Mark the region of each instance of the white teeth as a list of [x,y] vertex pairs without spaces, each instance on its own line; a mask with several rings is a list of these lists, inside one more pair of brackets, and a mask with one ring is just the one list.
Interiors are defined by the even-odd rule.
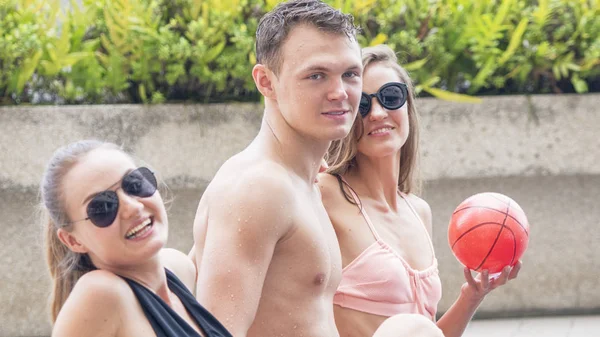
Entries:
[[340,111],[336,112],[329,112],[325,114],[336,115],[341,115],[345,113],[345,111]]
[[133,237],[137,235],[135,234],[140,234],[137,232],[143,229],[148,225],[151,223],[151,219],[149,218],[145,220],[145,221],[133,228],[129,231],[126,234],[126,238],[128,238],[128,239]]
[[371,132],[370,134],[376,134],[383,133],[389,131],[393,130],[391,129],[393,128],[387,127],[385,128],[378,129],[376,130]]

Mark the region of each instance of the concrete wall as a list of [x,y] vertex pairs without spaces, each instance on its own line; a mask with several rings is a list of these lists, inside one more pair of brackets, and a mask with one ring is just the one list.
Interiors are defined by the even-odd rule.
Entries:
[[[477,192],[494,191],[509,195],[524,208],[531,224],[531,242],[524,258],[524,267],[518,279],[489,295],[479,311],[480,316],[519,316],[523,315],[600,312],[600,295],[595,284],[600,276],[600,234],[596,229],[600,211],[597,205],[600,195],[600,138],[595,135],[600,128],[600,95],[552,96],[485,98],[481,105],[463,105],[428,99],[419,100],[422,135],[422,175],[426,180],[424,196],[430,203],[434,214],[434,244],[437,251],[444,290],[440,311],[446,311],[458,294],[463,280],[461,268],[448,249],[446,230],[451,211],[464,199]],[[169,211],[171,229],[169,246],[188,252],[192,244],[191,225],[197,204],[205,187],[223,161],[246,146],[255,135],[260,124],[261,107],[250,104],[229,105],[93,106],[0,108],[0,228],[4,233],[0,238],[0,336],[48,336],[50,331],[46,306],[49,284],[41,247],[40,227],[36,220],[37,188],[45,163],[57,147],[78,139],[94,137],[120,143],[154,168],[169,185],[175,198]]]

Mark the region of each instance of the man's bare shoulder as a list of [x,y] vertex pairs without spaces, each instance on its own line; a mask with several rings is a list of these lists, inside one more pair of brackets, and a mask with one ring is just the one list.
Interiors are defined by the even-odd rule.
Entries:
[[232,157],[225,163],[217,173],[210,185],[210,191],[206,190],[212,195],[227,196],[235,198],[243,198],[247,195],[259,198],[270,198],[274,195],[265,192],[275,193],[280,197],[293,196],[295,189],[291,180],[289,170],[280,164],[272,160],[243,157]]
[[333,175],[326,173],[320,173],[318,176],[318,185],[320,190],[323,203],[329,211],[332,207],[343,205],[348,202],[344,199],[344,195],[337,177]]
[[202,222],[210,227],[210,223],[219,224],[220,229],[226,231],[229,226],[231,230],[239,228],[238,219],[243,222],[242,226],[251,231],[264,232],[268,228],[277,227],[273,234],[279,237],[285,234],[293,222],[293,217],[298,191],[294,185],[289,171],[279,163],[265,159],[253,160],[235,158],[224,164],[207,189],[200,206],[205,214]]
[[193,293],[194,291],[197,273],[195,264],[193,262],[187,255],[180,251],[172,248],[163,248],[160,252],[160,258],[165,267],[175,274],[188,288]]

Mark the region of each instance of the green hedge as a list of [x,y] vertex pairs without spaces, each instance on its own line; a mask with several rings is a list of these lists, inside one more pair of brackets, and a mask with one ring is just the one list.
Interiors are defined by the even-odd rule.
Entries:
[[[279,1],[269,0],[83,0],[81,6],[73,3],[68,11],[61,9],[59,0],[0,0],[0,104],[39,103],[75,104],[80,103],[151,103],[189,101],[259,101],[251,76],[251,66],[255,63],[254,34],[259,18]],[[417,83],[417,90],[446,99],[464,100],[458,93],[473,95],[517,93],[547,93],[600,91],[600,0],[503,0],[493,1],[471,0],[355,0],[337,0],[328,2],[353,16],[364,31],[359,42],[364,46],[387,42],[395,49]]]

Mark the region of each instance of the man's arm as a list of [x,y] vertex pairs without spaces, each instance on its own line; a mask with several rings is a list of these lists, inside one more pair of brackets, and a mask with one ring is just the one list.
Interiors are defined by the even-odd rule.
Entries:
[[[245,337],[255,317],[259,303],[265,278],[273,255],[276,243],[288,232],[292,224],[290,207],[293,201],[291,186],[286,185],[286,180],[276,178],[277,173],[270,172],[269,177],[257,172],[257,174],[246,174],[235,183],[222,186],[217,191],[213,190],[209,197],[207,214],[196,221],[207,222],[205,239],[202,252],[197,252],[198,280],[196,291],[199,302],[204,306],[236,337]],[[204,223],[195,223],[195,226],[204,226]]]
[[187,255],[180,251],[172,248],[163,248],[160,253],[160,258],[165,267],[175,274],[183,284],[187,287],[190,292],[195,293],[196,279],[196,268],[192,260]]

